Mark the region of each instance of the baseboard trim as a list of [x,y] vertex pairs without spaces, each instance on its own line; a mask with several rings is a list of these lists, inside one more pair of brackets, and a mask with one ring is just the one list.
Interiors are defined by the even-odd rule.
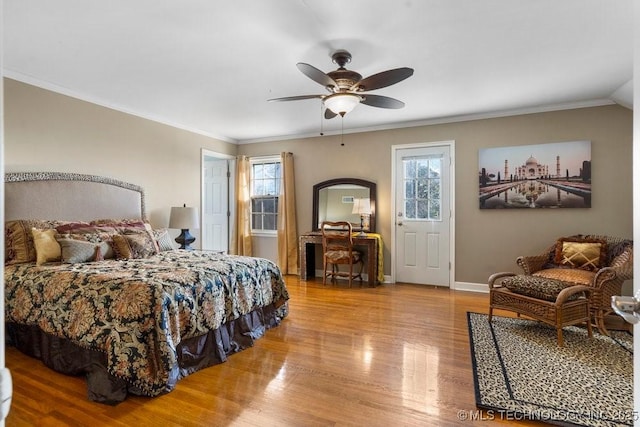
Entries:
[[[467,282],[454,282],[453,286],[449,288],[453,290],[474,292],[485,293],[489,292],[488,284]],[[393,283],[390,275],[385,275],[383,284],[388,284]],[[315,277],[322,278],[323,270],[316,270],[316,274]],[[363,281],[366,282],[368,278],[365,272],[363,275]]]
[[477,283],[465,282],[455,282],[452,289],[460,291],[465,291],[485,293],[489,292],[488,284]]

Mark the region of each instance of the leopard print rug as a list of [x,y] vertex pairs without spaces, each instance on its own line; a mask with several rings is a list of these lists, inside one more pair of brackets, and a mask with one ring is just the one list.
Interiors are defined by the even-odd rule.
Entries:
[[584,328],[576,327],[564,327],[564,348],[557,347],[556,329],[535,321],[495,316],[490,324],[487,315],[468,312],[468,323],[477,408],[485,410],[485,417],[513,420],[536,420],[558,425],[601,426],[632,426],[639,413],[633,411],[633,338],[630,333],[610,330],[611,338],[595,332],[590,340]]

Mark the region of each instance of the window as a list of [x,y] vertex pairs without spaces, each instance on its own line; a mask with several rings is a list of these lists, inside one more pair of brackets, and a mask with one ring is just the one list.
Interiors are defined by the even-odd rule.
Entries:
[[442,183],[441,175],[442,163],[442,157],[424,157],[408,158],[403,160],[404,168],[404,186],[405,218],[412,219],[441,220],[441,205]]
[[253,232],[272,231],[277,230],[277,221],[278,197],[280,192],[281,172],[281,164],[279,158],[261,158],[251,160],[251,227]]

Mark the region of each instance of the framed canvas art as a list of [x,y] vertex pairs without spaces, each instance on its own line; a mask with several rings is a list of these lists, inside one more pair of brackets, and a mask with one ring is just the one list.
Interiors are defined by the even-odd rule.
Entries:
[[591,208],[591,141],[571,141],[519,146],[479,149],[479,209],[560,208]]

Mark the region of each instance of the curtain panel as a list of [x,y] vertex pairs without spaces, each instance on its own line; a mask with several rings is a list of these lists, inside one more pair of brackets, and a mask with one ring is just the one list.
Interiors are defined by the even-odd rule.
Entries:
[[235,192],[237,199],[237,205],[235,221],[236,226],[232,233],[232,239],[231,250],[234,255],[252,256],[251,216],[250,172],[251,168],[249,158],[246,156],[242,155],[237,157],[236,172]]
[[298,263],[299,257],[295,193],[294,162],[293,153],[281,152],[281,170],[282,176],[280,190],[280,194],[278,200],[278,224],[277,228],[278,242],[278,265],[284,274],[299,274],[298,269]]

